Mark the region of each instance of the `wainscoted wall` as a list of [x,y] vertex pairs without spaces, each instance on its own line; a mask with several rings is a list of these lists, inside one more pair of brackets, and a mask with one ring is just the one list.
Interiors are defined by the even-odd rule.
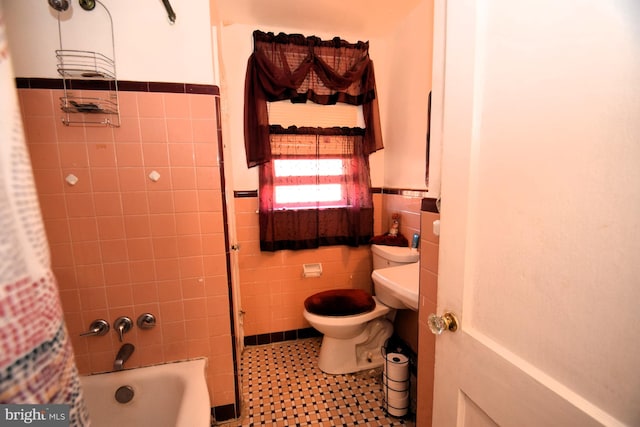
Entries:
[[[421,234],[421,228],[420,213],[422,198],[426,192],[411,190],[391,190],[385,189],[383,192],[383,224],[385,224],[382,232],[387,232],[391,225],[392,219],[392,214],[397,213],[401,214],[400,223],[400,233],[406,237],[410,245],[414,233]],[[418,353],[418,313],[410,310],[402,310],[397,312],[396,318],[394,322],[394,328],[395,332],[414,352]],[[422,254],[423,250],[422,238],[420,239],[419,249]]]
[[[147,311],[158,316],[158,325],[152,331],[135,328],[125,335],[125,341],[133,343],[137,348],[125,366],[132,367],[203,356],[209,359],[207,376],[212,407],[227,408],[237,403],[227,267],[221,175],[218,148],[219,123],[216,118],[217,88],[213,86],[129,82],[129,91],[120,91],[121,127],[67,127],[62,124],[59,102],[62,90],[46,88],[41,79],[17,79],[27,141],[32,159],[36,183],[52,255],[53,270],[57,278],[65,315],[80,372],[87,373],[111,370],[115,356],[121,344],[113,330],[103,337],[79,337],[94,319],[105,319],[112,324],[116,317],[126,315],[133,319]],[[77,184],[71,185],[64,180],[70,173],[79,178]],[[147,176],[154,170],[161,175],[156,183]]]
[[437,313],[437,300],[439,237],[433,233],[433,221],[438,220],[441,215],[436,211],[434,199],[425,199],[422,206],[421,219],[422,234],[421,239],[420,302],[419,311],[418,391],[417,414],[416,426],[431,425],[433,409],[433,391],[435,356],[435,336],[430,331],[427,323],[427,319],[430,313]]
[[382,232],[388,232],[392,222],[392,213],[398,213],[401,215],[400,222],[400,233],[406,237],[410,243],[414,233],[420,234],[420,216],[421,202],[426,192],[422,191],[408,190],[383,189],[382,218]]
[[[236,192],[235,203],[238,241],[240,245],[239,258],[239,272],[245,343],[256,344],[297,338],[299,333],[310,327],[302,315],[304,300],[314,293],[337,287],[356,288],[372,291],[370,249],[368,245],[357,248],[342,246],[322,247],[318,249],[298,251],[260,252],[259,246],[258,201],[256,192]],[[400,232],[410,240],[414,233],[420,233],[420,209],[423,191],[374,189],[374,235],[387,233],[391,222],[391,214],[397,212],[402,214]],[[408,312],[397,315],[396,330],[399,336],[417,352],[418,348],[417,328],[418,324],[417,312]],[[319,278],[302,278],[302,263],[322,262],[324,274]]]
[[[297,330],[311,327],[302,316],[304,300],[309,296],[320,291],[338,287],[347,288],[358,288],[371,291],[371,258],[368,245],[355,248],[344,246],[332,246],[309,250],[293,251],[261,252],[259,246],[258,200],[255,192],[237,192],[235,200],[237,234],[239,245],[239,269],[242,316],[245,340],[249,344],[265,343],[285,339],[295,339]],[[302,278],[303,263],[322,263],[323,272],[320,278]],[[379,234],[382,194],[374,194],[375,232]]]

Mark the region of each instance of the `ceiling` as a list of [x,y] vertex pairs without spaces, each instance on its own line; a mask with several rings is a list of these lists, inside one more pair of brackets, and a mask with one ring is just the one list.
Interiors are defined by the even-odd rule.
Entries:
[[218,0],[212,3],[213,8],[217,2],[218,19],[223,25],[240,24],[257,26],[282,27],[284,31],[295,29],[337,34],[346,34],[359,35],[363,38],[382,35],[394,30],[402,19],[410,13],[422,0],[405,0],[393,2],[388,0],[319,0],[315,1],[303,0]]

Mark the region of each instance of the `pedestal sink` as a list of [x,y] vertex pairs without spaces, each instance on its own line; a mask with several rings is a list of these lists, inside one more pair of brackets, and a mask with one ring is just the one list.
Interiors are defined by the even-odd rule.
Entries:
[[374,270],[372,276],[374,287],[376,297],[384,304],[390,307],[398,309],[409,309],[417,312],[419,305],[419,278],[420,262]]

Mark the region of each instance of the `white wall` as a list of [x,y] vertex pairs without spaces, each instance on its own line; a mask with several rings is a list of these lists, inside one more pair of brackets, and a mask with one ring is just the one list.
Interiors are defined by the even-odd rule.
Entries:
[[[256,190],[258,186],[257,168],[247,169],[244,145],[243,116],[244,100],[244,87],[247,61],[253,50],[253,31],[257,29],[267,32],[301,33],[305,35],[315,35],[324,39],[329,39],[335,37],[337,33],[328,33],[311,29],[279,28],[264,26],[257,27],[250,25],[235,24],[221,27],[220,46],[222,75],[224,76],[222,85],[223,113],[228,125],[228,132],[224,136],[232,161],[234,190]],[[375,153],[371,158],[372,180],[372,186],[383,186],[383,153]],[[338,35],[344,39],[353,43],[359,40],[367,41],[366,38],[344,32]],[[375,45],[377,41],[370,41],[370,51],[378,74]],[[224,158],[228,161],[229,157],[226,153]]]
[[[178,18],[173,26],[169,23],[165,9],[159,0],[142,0],[130,1],[104,0],[103,4],[108,8],[113,18],[115,42],[115,55],[118,79],[124,80],[218,84],[218,79],[214,74],[212,58],[212,43],[208,0],[196,0],[171,3]],[[15,75],[21,77],[57,78],[55,50],[59,48],[57,14],[48,4],[47,0],[1,0],[3,4]],[[111,57],[112,53],[109,20],[100,4],[91,12],[84,11],[75,0],[70,0],[71,6],[69,10],[61,14],[63,48],[95,50]]]
[[[224,119],[225,161],[231,165],[233,188],[237,190],[254,190],[258,188],[257,170],[247,170],[244,149],[243,124],[244,82],[247,60],[252,51],[252,32],[256,29],[278,32],[299,33],[327,38],[339,36],[349,41],[369,40],[371,56],[375,66],[385,149],[373,154],[370,159],[373,186],[424,189],[427,96],[430,85],[431,65],[431,0],[422,0],[393,33],[373,39],[366,34],[351,33],[348,29],[282,28],[236,24],[219,27],[214,36],[219,37],[220,56],[213,59],[211,26],[208,0],[172,3],[177,16],[176,24],[170,25],[160,0],[138,0],[131,2],[103,0],[113,18],[115,38],[115,55],[119,80],[182,82],[220,85],[222,93],[222,112]],[[57,16],[45,0],[0,0],[4,6],[8,35],[16,76],[57,78],[55,51],[59,46]],[[62,14],[63,47],[103,50],[110,56],[111,44],[107,17],[98,5],[93,12],[85,12],[72,0],[72,11]],[[219,58],[224,80],[218,76],[212,63]],[[440,160],[432,156],[432,165]]]
[[426,0],[421,2],[405,20],[401,22],[396,32],[376,38],[370,38],[365,34],[351,34],[347,29],[330,32],[312,28],[279,28],[237,24],[221,26],[220,44],[223,72],[223,112],[229,126],[224,136],[230,155],[225,154],[225,159],[232,162],[234,190],[254,190],[258,188],[257,170],[246,168],[243,127],[244,83],[247,61],[252,51],[252,32],[256,30],[314,35],[326,39],[338,36],[350,42],[361,40],[370,42],[370,53],[375,69],[385,149],[373,154],[370,158],[372,187],[425,189],[425,176],[427,97],[431,82],[432,0]]
[[422,1],[400,24],[388,43],[389,47],[385,61],[386,70],[381,76],[386,80],[378,81],[379,95],[385,106],[381,119],[385,127],[384,187],[399,188],[425,189],[427,114],[428,95],[431,85],[432,42],[433,38],[432,25],[433,5],[432,1]]

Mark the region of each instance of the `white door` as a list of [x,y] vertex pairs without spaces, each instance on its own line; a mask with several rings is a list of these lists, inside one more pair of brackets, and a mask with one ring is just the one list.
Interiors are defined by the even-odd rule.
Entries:
[[434,108],[442,107],[441,126],[433,131],[442,141],[441,220],[438,299],[439,314],[450,310],[459,316],[460,328],[454,333],[447,331],[436,338],[436,363],[433,426],[640,426],[640,3],[636,0],[531,0],[436,0],[434,67]]

